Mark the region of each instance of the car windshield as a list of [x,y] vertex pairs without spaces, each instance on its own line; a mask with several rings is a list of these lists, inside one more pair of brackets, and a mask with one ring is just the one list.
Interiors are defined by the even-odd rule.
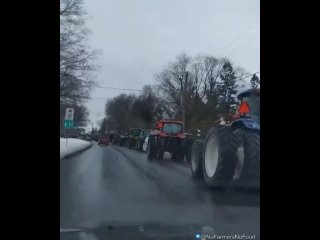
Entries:
[[181,124],[171,123],[165,123],[163,126],[163,132],[165,132],[171,134],[176,134],[182,132],[182,128]]
[[[77,234],[84,238],[104,239],[166,239],[167,233],[177,234],[174,239],[189,239],[179,233],[193,232],[192,239],[203,239],[199,234],[210,226],[230,239],[229,234],[255,234],[259,240],[260,226],[260,123],[260,96],[243,97],[260,91],[260,0],[60,0],[60,46],[59,50],[60,64],[60,160],[54,161],[60,164],[60,229],[82,229],[89,230],[102,227],[115,236],[107,237],[102,229],[97,236]],[[248,115],[239,113],[240,100],[248,101],[251,111]],[[129,236],[131,227],[138,228],[140,235]],[[149,236],[149,225],[159,229]],[[120,224],[125,230],[116,229]],[[161,227],[173,227],[167,230]],[[255,120],[249,119],[250,114]]]

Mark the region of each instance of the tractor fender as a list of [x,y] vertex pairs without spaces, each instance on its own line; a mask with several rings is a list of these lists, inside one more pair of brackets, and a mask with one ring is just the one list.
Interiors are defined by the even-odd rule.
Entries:
[[182,139],[186,139],[186,135],[184,133],[180,133],[175,137]]
[[231,127],[232,129],[243,128],[249,130],[260,131],[260,124],[253,120],[254,119],[248,118],[241,118],[237,120],[236,119],[233,123],[232,121]]

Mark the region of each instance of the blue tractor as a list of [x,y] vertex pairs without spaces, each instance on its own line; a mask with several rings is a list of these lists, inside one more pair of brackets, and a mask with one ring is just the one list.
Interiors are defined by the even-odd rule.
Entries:
[[250,89],[243,92],[238,95],[239,104],[236,112],[230,113],[230,118],[215,125],[207,132],[205,139],[195,141],[192,147],[191,158],[191,173],[193,178],[204,178],[206,185],[210,187],[223,187],[227,185],[233,185],[239,187],[248,189],[255,188],[260,188],[260,89]]

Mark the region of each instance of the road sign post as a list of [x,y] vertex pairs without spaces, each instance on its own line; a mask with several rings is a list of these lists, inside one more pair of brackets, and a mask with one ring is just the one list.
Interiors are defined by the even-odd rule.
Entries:
[[72,129],[74,126],[74,120],[73,122],[74,116],[74,109],[72,108],[66,108],[65,117],[64,123],[64,127],[67,129]]
[[73,120],[74,118],[74,109],[72,108],[66,108],[65,119],[66,120]]
[[74,109],[72,108],[66,108],[65,118],[64,122],[64,126],[66,130],[66,146],[67,148],[68,136],[68,129],[73,129],[74,127],[74,120],[73,122],[74,116]]
[[72,120],[64,120],[64,128],[69,129],[75,128],[74,127],[74,121]]

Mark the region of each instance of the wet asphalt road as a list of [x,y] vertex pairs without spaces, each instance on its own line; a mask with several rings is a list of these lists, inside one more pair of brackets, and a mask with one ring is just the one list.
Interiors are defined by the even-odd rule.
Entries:
[[95,142],[91,148],[73,157],[60,160],[60,228],[72,228],[76,227],[87,228],[93,228],[117,222],[128,222],[134,224],[139,222],[147,223],[151,222],[183,225],[192,224],[209,225],[223,232],[239,234],[255,234],[258,239],[260,232],[260,199],[258,193],[241,193],[233,191],[222,192],[217,190],[207,189],[202,182],[192,180],[188,167],[172,163],[168,158],[162,163],[146,161],[146,154],[128,148],[116,146],[98,146]]

